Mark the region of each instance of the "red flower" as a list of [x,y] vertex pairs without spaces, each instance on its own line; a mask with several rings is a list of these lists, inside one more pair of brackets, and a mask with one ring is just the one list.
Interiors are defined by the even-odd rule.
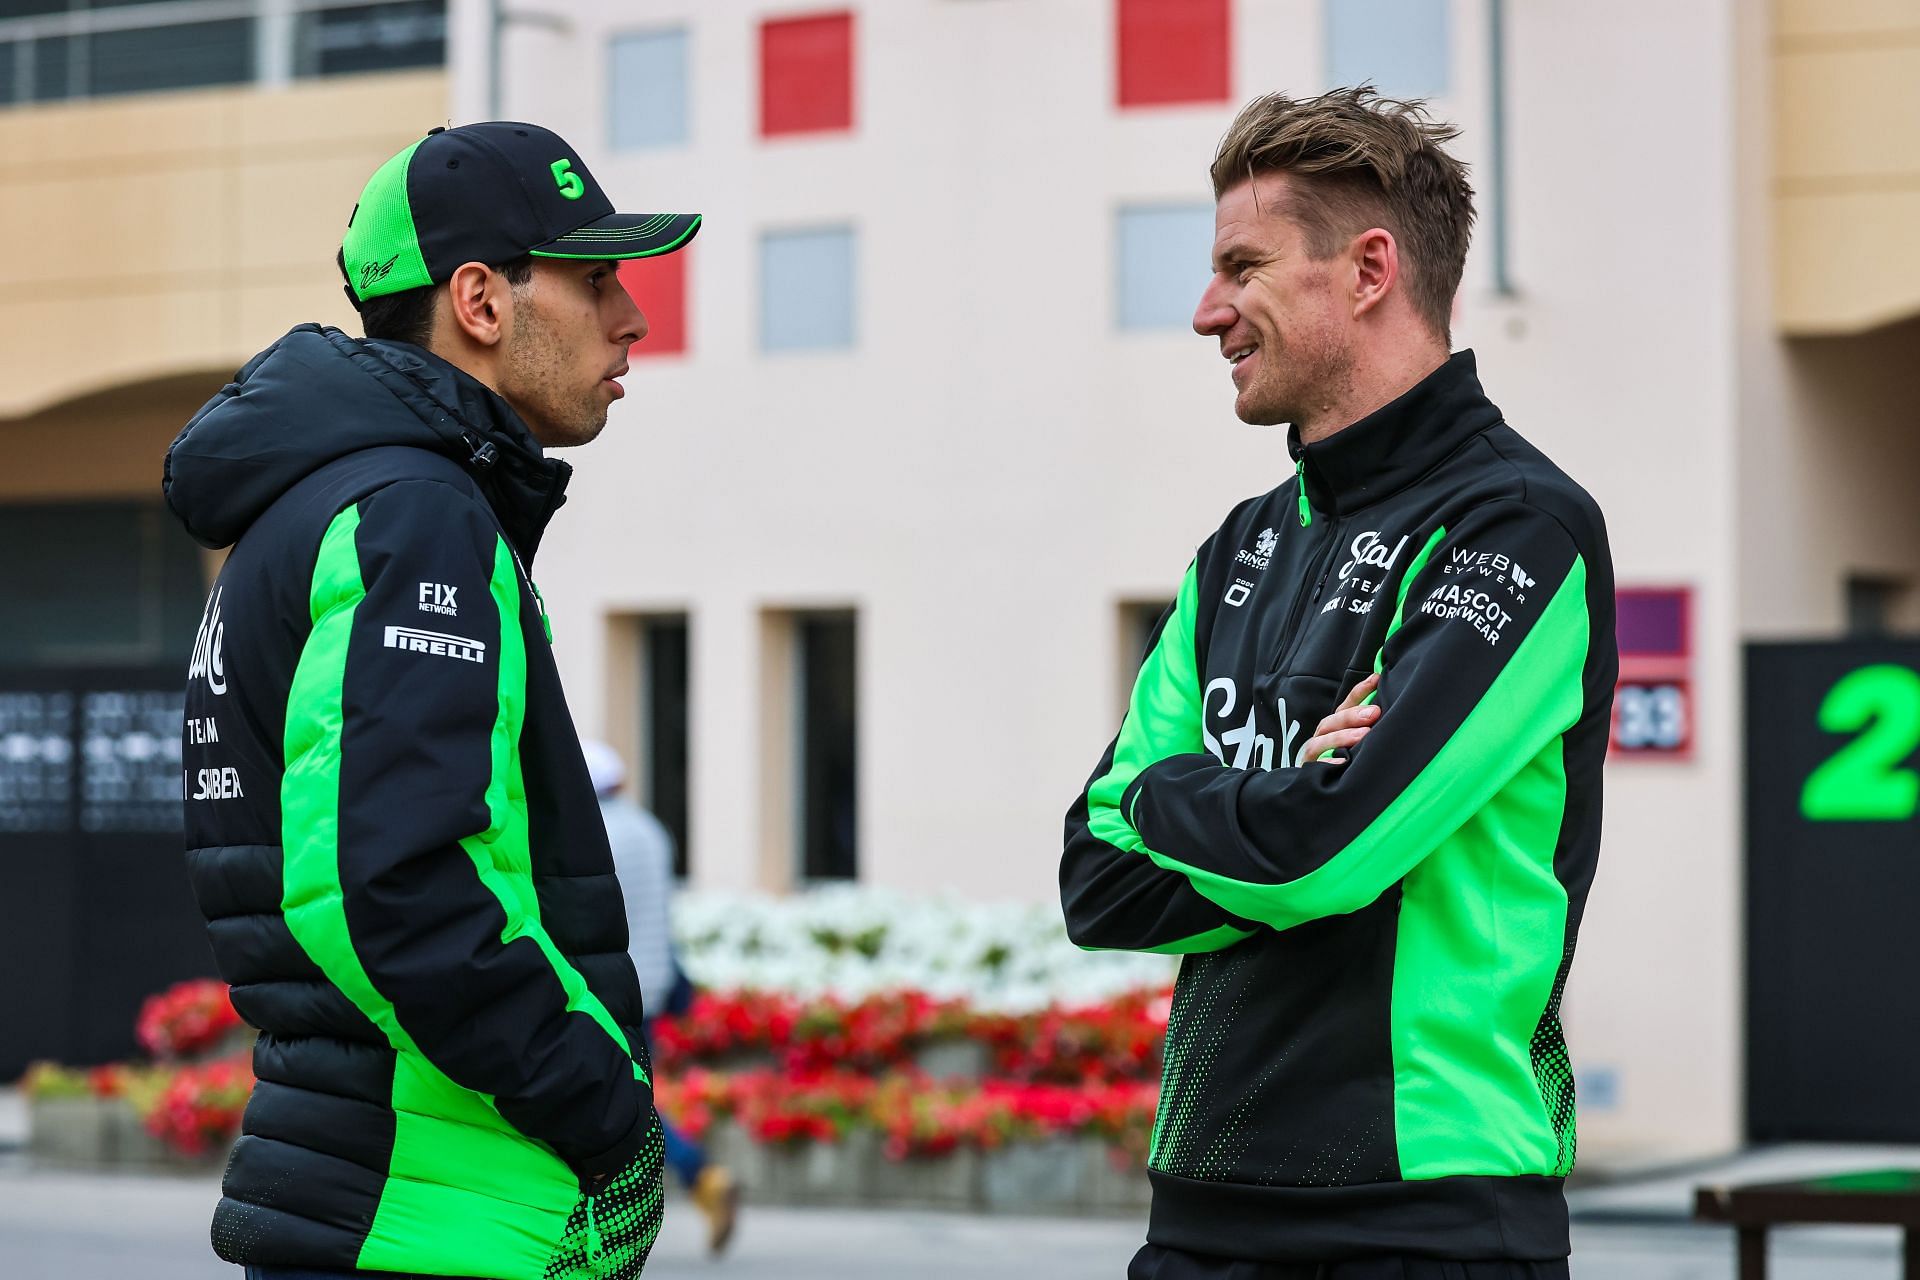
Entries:
[[143,1120],[146,1129],[181,1153],[194,1157],[230,1143],[238,1135],[242,1114],[255,1081],[246,1054],[198,1065],[183,1066],[174,1071]]
[[164,1060],[175,1060],[203,1052],[217,1045],[226,1034],[243,1023],[231,1004],[227,985],[211,979],[184,981],[145,1000],[136,1023],[136,1037],[151,1056]]

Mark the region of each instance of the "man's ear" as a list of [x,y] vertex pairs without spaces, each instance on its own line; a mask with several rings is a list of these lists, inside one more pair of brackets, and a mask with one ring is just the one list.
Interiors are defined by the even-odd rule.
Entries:
[[1392,233],[1383,228],[1375,227],[1362,232],[1351,242],[1349,251],[1353,283],[1353,315],[1357,319],[1372,310],[1387,298],[1397,285],[1399,272],[1398,248]]
[[501,342],[511,321],[512,307],[511,287],[504,275],[479,262],[468,262],[457,268],[447,283],[450,318],[454,327],[478,345],[492,347]]

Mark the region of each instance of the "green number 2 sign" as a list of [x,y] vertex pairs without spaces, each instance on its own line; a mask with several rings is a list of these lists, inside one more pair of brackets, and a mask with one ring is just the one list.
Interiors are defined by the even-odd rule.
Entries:
[[1814,770],[1805,782],[1801,797],[1801,812],[1808,821],[1905,821],[1920,813],[1920,774],[1904,764],[1920,746],[1920,673],[1901,665],[1877,664],[1856,669],[1839,680],[1824,698],[1818,713],[1819,727],[1826,732],[1860,734]]

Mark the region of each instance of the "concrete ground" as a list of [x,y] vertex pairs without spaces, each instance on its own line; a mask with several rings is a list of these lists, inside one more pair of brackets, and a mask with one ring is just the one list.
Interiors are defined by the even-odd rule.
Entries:
[[[717,1263],[703,1257],[699,1217],[683,1202],[675,1202],[647,1273],[650,1280],[947,1280],[1043,1277],[1047,1280],[1119,1280],[1143,1230],[1139,1222],[866,1211],[748,1208],[733,1252]],[[214,1260],[207,1243],[207,1220],[218,1189],[209,1178],[74,1173],[37,1169],[17,1155],[0,1157],[0,1275],[10,1280],[238,1280],[239,1272]],[[1734,1280],[1730,1233],[1674,1220],[1611,1221],[1577,1222],[1573,1274],[1581,1280]],[[1897,1280],[1897,1235],[1881,1229],[1808,1229],[1781,1233],[1773,1253],[1775,1280]]]
[[[700,1217],[683,1201],[674,1201],[647,1274],[650,1280],[955,1280],[978,1277],[994,1280],[1119,1280],[1142,1237],[1143,1222],[1112,1219],[1022,1218],[887,1211],[815,1210],[748,1206],[733,1251],[718,1263],[704,1257]],[[37,1167],[17,1152],[25,1121],[16,1096],[0,1089],[0,1280],[238,1280],[239,1272],[213,1258],[207,1240],[208,1218],[218,1193],[213,1177],[89,1173]],[[1573,1275],[1580,1280],[1734,1280],[1731,1233],[1687,1221],[1694,1184],[1751,1181],[1853,1168],[1920,1165],[1920,1153],[1910,1149],[1794,1148],[1756,1153],[1716,1165],[1577,1190],[1569,1196],[1575,1212]],[[1876,1228],[1809,1228],[1776,1233],[1773,1280],[1897,1280],[1898,1233]]]

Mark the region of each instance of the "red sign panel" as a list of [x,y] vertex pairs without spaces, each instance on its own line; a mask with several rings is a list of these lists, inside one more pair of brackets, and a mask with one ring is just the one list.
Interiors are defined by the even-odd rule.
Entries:
[[1230,0],[1118,0],[1116,11],[1117,43],[1117,100],[1121,107],[1228,101],[1231,95],[1231,53]]
[[851,130],[853,123],[853,14],[841,12],[764,21],[760,29],[760,133],[764,136]]
[[647,319],[649,334],[630,349],[630,358],[679,354],[687,351],[686,286],[687,261],[693,250],[690,246],[662,256],[621,261],[618,268],[620,281]]
[[1641,758],[1687,759],[1691,757],[1694,731],[1691,682],[1691,590],[1687,588],[1620,588],[1616,594],[1616,630],[1621,662],[1613,709],[1611,747],[1615,754]]

